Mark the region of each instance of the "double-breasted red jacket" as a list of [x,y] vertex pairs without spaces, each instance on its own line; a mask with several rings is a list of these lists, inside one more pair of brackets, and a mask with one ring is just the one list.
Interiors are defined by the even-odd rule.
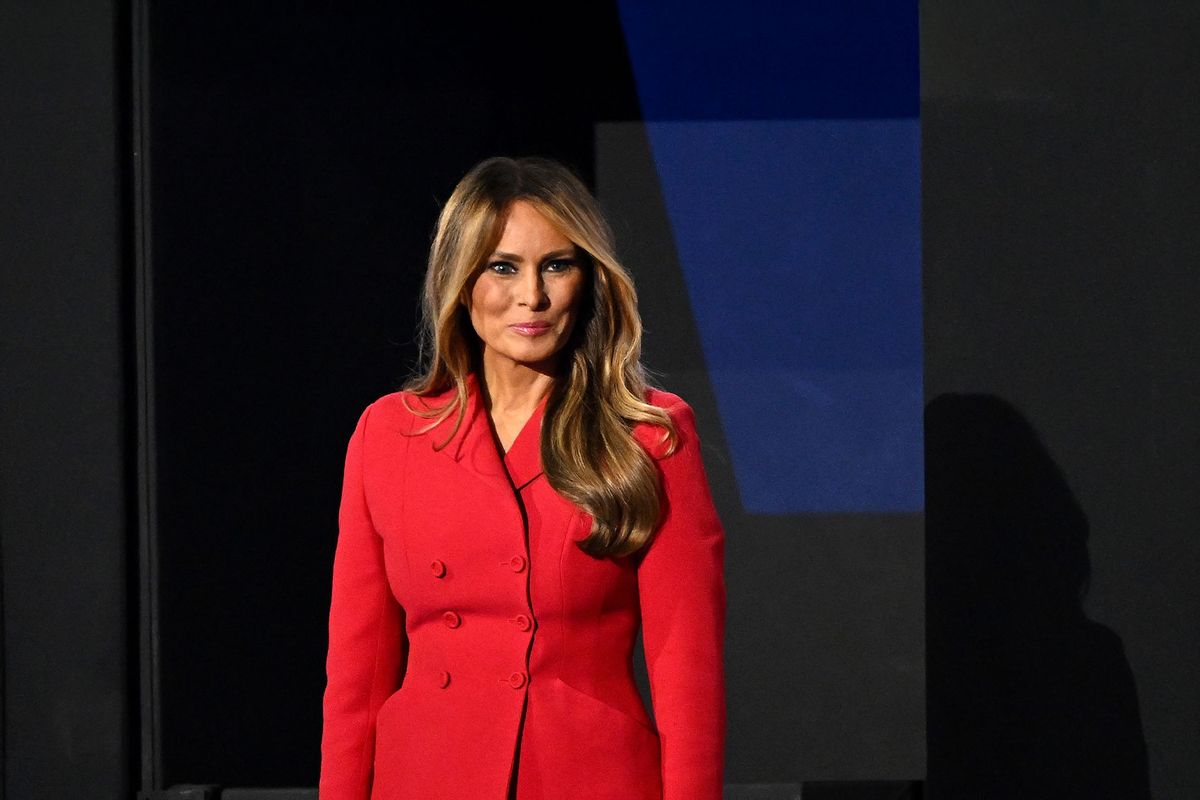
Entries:
[[[453,426],[453,416],[425,434],[409,435],[430,423],[405,409],[401,391],[383,396],[365,408],[348,443],[333,573],[319,794],[321,800],[504,800],[514,775],[518,800],[719,800],[722,790],[725,723],[723,645],[725,611],[724,536],[705,475],[692,408],[673,393],[650,389],[646,400],[668,410],[681,437],[677,451],[665,458],[660,427],[639,423],[633,433],[656,461],[666,512],[650,544],[639,554],[618,560],[590,558],[573,543],[590,531],[591,517],[552,489],[541,471],[539,437],[545,397],[505,454],[496,447],[474,372],[468,376],[469,406],[460,429],[443,449],[436,449]],[[641,625],[655,718],[651,722],[633,679],[632,652]]]

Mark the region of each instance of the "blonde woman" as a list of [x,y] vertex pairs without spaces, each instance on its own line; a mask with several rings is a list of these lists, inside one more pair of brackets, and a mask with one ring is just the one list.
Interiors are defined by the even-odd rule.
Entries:
[[[459,183],[440,214],[423,291],[423,371],[401,390],[377,399],[363,411],[348,445],[333,573],[320,780],[321,800],[551,800],[719,800],[722,790],[725,723],[723,648],[725,609],[724,536],[705,475],[692,408],[677,395],[649,386],[640,360],[642,330],[633,282],[615,256],[612,236],[594,199],[573,173],[551,160],[493,158],[476,165]],[[655,716],[649,716],[634,682],[631,653],[641,627]]]

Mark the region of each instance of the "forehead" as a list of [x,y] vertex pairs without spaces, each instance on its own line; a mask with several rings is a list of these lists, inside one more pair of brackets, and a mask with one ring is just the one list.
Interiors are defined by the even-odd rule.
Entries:
[[516,247],[561,249],[573,246],[572,241],[545,216],[534,204],[524,200],[516,200],[509,207],[503,219],[497,249],[508,250]]

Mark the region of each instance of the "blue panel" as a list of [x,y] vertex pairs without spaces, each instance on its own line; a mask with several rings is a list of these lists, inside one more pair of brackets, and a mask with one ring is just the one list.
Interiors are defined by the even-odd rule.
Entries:
[[662,190],[744,505],[754,512],[909,512],[923,508],[922,363],[920,273],[918,8],[915,0],[836,0],[786,3],[751,0],[730,4],[620,0],[618,6]]
[[661,120],[916,117],[919,112],[918,10],[916,0],[833,0],[798,2],[746,0],[736,3],[716,3],[651,0],[620,0],[618,7],[634,70],[645,121]]
[[672,228],[745,507],[755,512],[910,511],[923,508],[922,357],[919,216],[919,123],[915,120],[812,120],[808,121],[652,123],[647,126]]

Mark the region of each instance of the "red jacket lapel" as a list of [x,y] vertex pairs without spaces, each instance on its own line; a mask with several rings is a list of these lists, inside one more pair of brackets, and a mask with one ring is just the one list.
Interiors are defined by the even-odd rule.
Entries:
[[[542,473],[540,450],[540,430],[548,395],[543,396],[507,453],[502,455],[493,433],[488,413],[483,403],[476,373],[471,371],[467,376],[468,401],[462,424],[451,440],[439,451],[473,472],[491,479],[509,478],[518,491]],[[441,442],[455,421],[453,415],[429,433],[432,447]],[[438,396],[433,403],[439,405],[454,396],[452,388]]]

